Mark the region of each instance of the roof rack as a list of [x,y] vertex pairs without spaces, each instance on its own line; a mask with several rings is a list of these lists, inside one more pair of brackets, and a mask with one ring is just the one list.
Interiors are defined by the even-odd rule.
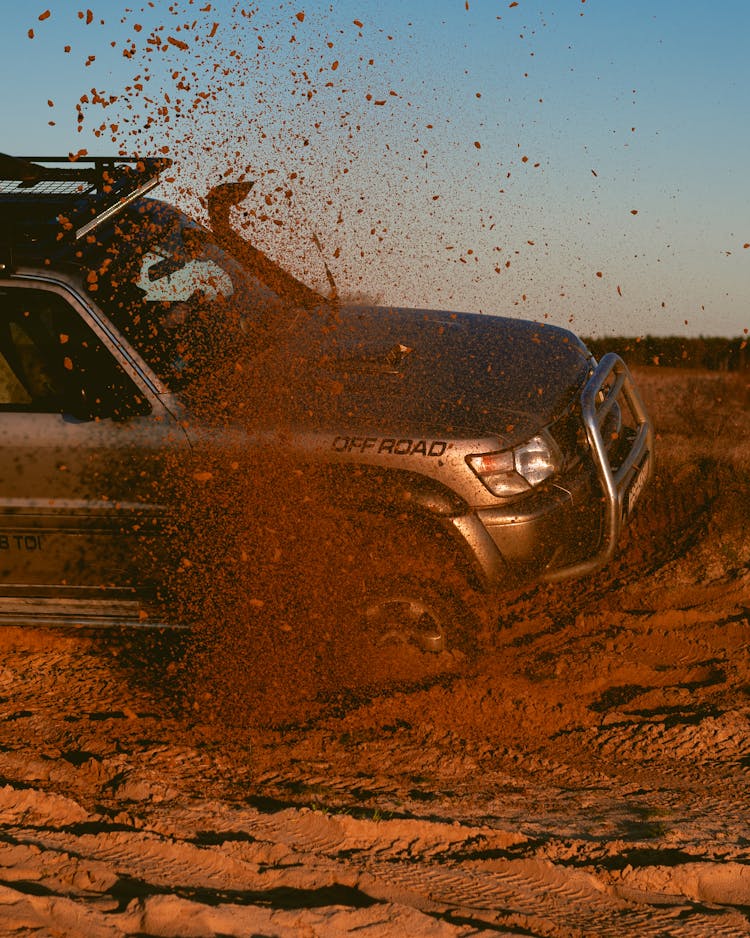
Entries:
[[79,157],[57,156],[32,156],[16,157],[0,153],[0,216],[4,228],[15,229],[20,227],[56,224],[59,231],[59,216],[64,215],[75,239],[79,240],[157,185],[160,174],[172,164],[171,159],[112,156]]

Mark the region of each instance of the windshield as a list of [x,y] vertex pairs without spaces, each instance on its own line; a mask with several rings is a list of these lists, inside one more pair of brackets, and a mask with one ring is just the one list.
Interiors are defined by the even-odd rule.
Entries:
[[89,274],[89,285],[107,314],[164,382],[175,390],[232,357],[236,359],[256,346],[265,328],[283,308],[279,297],[217,244],[211,234],[174,208],[163,203],[146,200],[128,217],[118,220],[105,260],[96,274]]

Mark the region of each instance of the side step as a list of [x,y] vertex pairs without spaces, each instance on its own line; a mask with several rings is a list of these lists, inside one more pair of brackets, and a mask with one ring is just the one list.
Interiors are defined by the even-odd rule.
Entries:
[[147,610],[142,603],[132,599],[109,599],[95,600],[81,599],[21,598],[17,597],[9,598],[0,597],[0,626],[65,626],[73,628],[116,628],[123,627],[134,628],[185,628],[168,621],[161,610]]

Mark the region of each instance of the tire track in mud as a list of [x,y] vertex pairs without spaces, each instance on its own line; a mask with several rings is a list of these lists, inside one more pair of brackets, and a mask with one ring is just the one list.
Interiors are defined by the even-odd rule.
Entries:
[[390,883],[400,887],[400,895],[409,894],[416,903],[429,901],[478,926],[489,926],[497,929],[522,928],[528,933],[553,936],[590,934],[600,936],[644,935],[663,936],[748,935],[747,923],[740,915],[728,914],[723,920],[709,911],[704,912],[693,903],[671,896],[671,907],[660,910],[642,906],[631,900],[604,889],[601,882],[593,875],[543,861],[521,860],[443,870],[425,869],[412,864],[382,867],[381,874]]
[[[28,711],[29,717],[0,721],[6,727],[0,770],[15,780],[0,791],[3,852],[7,866],[2,913],[30,922],[28,934],[45,930],[45,922],[84,924],[90,934],[181,934],[187,920],[236,935],[264,921],[281,935],[303,903],[325,935],[335,908],[344,905],[364,930],[380,921],[385,935],[407,914],[420,914],[409,925],[425,935],[437,923],[445,934],[513,932],[543,935],[750,935],[744,914],[731,906],[750,904],[741,873],[750,859],[746,850],[728,849],[723,859],[707,847],[706,813],[733,823],[735,836],[746,830],[741,803],[729,808],[748,754],[746,711],[722,710],[714,695],[727,695],[719,664],[701,648],[667,672],[639,662],[640,676],[659,677],[662,684],[593,684],[588,697],[592,726],[539,738],[534,746],[471,746],[457,731],[413,722],[378,724],[352,748],[352,711],[327,721],[345,732],[340,753],[326,724],[290,734],[287,766],[256,776],[253,792],[298,791],[297,806],[263,812],[223,801],[194,801],[195,778],[221,774],[219,767],[153,694],[130,687],[110,661],[91,654],[33,653],[5,661],[13,672],[11,715]],[[643,702],[685,682],[704,697],[693,701],[696,719],[673,713],[667,721],[641,712]],[[434,688],[399,691],[399,707],[435,696]],[[494,828],[471,826],[483,793]],[[614,842],[631,863],[612,868],[606,846]],[[732,857],[735,879],[722,888],[718,869]],[[665,836],[676,819],[663,813],[680,807],[679,836]],[[464,757],[441,766],[446,751],[464,748]],[[394,820],[373,820],[377,807],[393,809]],[[41,731],[47,731],[42,756],[31,760]],[[54,789],[80,792],[89,808]],[[365,717],[383,704],[376,696],[364,705]],[[590,816],[594,842],[579,838]],[[371,811],[370,819],[325,812]],[[75,711],[82,686],[87,689],[86,709]],[[269,732],[266,741],[280,754],[279,736]],[[441,815],[465,818],[452,824],[436,820]],[[322,805],[317,812],[303,806],[312,798]],[[49,677],[44,695],[39,693],[40,675]],[[429,817],[417,794],[429,795]],[[647,801],[656,819],[639,812]],[[476,774],[488,771],[485,783],[476,785]],[[108,810],[90,812],[95,799]],[[565,634],[555,634],[553,644],[565,644]],[[73,669],[78,680],[65,680],[66,669]],[[703,879],[691,870],[700,859]],[[76,902],[87,912],[75,920]],[[503,787],[517,790],[498,799]]]
[[[396,924],[395,908],[423,914],[421,935],[430,922],[443,923],[445,935],[506,933],[518,927],[524,934],[558,936],[583,934],[614,935],[736,936],[748,934],[747,919],[731,910],[704,909],[684,894],[660,893],[656,909],[635,877],[621,876],[615,889],[590,872],[535,858],[498,857],[525,848],[519,835],[417,819],[378,822],[291,808],[265,815],[251,809],[217,803],[213,811],[232,827],[217,836],[217,844],[196,846],[196,822],[207,822],[201,803],[182,803],[177,811],[184,837],[157,833],[145,819],[145,829],[89,832],[73,802],[66,800],[68,826],[60,830],[60,797],[26,792],[23,800],[8,787],[0,793],[0,816],[34,813],[35,827],[4,825],[3,841],[13,849],[0,852],[0,866],[9,869],[0,901],[0,920],[26,897],[26,919],[36,928],[43,928],[46,914],[58,927],[71,918],[71,896],[84,905],[76,923],[91,929],[85,934],[212,934],[189,926],[184,913],[206,912],[206,923],[218,907],[225,934],[240,934],[275,906],[277,926],[284,926],[283,909],[293,920],[297,908],[317,907],[321,918],[329,905],[378,910],[374,933],[385,934]],[[145,930],[154,901],[157,906],[168,896],[179,901],[171,904],[173,927]],[[712,894],[704,870],[702,891],[716,900],[722,893],[718,875]],[[734,900],[750,894],[750,880],[740,896],[734,883]]]
[[[330,934],[331,919],[343,903],[365,932],[370,926],[382,935],[406,924],[405,914],[419,914],[407,926],[416,934],[429,934],[435,924],[447,935],[519,932],[538,935],[609,934],[739,935],[750,933],[742,916],[730,909],[705,914],[698,902],[678,893],[661,895],[656,905],[637,876],[620,876],[616,890],[604,886],[597,873],[537,859],[537,847],[520,834],[405,817],[388,822],[333,815],[298,807],[264,813],[217,802],[209,812],[207,802],[194,803],[180,788],[181,776],[190,762],[190,752],[172,744],[128,753],[119,766],[125,772],[139,756],[164,757],[173,766],[169,797],[140,770],[140,797],[129,798],[126,787],[109,791],[110,814],[91,814],[75,800],[34,788],[37,772],[27,772],[25,790],[9,785],[0,791],[3,865],[8,869],[0,911],[6,922],[28,923],[28,934],[43,932],[49,924],[90,934],[182,934],[189,920],[201,935],[220,928],[227,934],[243,934],[265,921],[274,935],[299,926],[299,910],[286,908],[296,903],[317,917],[318,934]],[[508,763],[526,770],[530,778],[559,773],[561,763],[507,752]],[[116,681],[98,680],[91,685],[107,693],[90,701],[108,712],[122,703]],[[331,779],[322,769],[306,777],[311,789]],[[472,860],[478,842],[491,860]],[[373,798],[376,803],[389,786],[381,783]],[[401,810],[418,812],[419,804],[405,802]],[[97,728],[129,721],[95,721]],[[45,663],[60,672],[62,658]],[[79,685],[60,681],[61,689]],[[29,689],[37,693],[37,676]]]

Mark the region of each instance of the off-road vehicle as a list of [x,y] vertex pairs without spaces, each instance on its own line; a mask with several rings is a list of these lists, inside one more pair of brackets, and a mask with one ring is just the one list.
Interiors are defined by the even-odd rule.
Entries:
[[[167,483],[179,469],[199,480],[212,474],[206,466],[230,453],[282,468],[288,484],[286,503],[310,533],[317,522],[304,497],[308,478],[321,480],[330,506],[353,521],[363,623],[397,623],[427,648],[442,649],[451,626],[462,618],[468,593],[490,608],[494,597],[513,585],[587,575],[612,559],[622,529],[653,472],[652,427],[625,363],[613,353],[596,362],[576,335],[555,326],[499,316],[389,307],[347,306],[307,288],[234,231],[230,215],[248,194],[251,183],[218,186],[207,195],[210,227],[201,227],[170,205],[147,196],[169,162],[155,159],[2,156],[0,164],[0,612],[3,621],[97,624],[160,622],[167,612],[154,604],[161,572],[153,542],[177,543],[189,527],[182,500]],[[223,373],[244,392],[221,402]],[[440,558],[443,573],[433,573],[433,559]]]

